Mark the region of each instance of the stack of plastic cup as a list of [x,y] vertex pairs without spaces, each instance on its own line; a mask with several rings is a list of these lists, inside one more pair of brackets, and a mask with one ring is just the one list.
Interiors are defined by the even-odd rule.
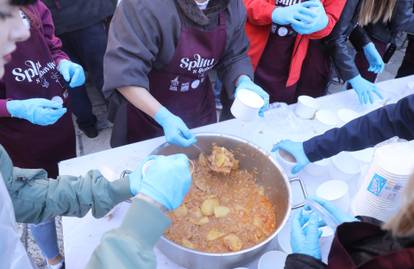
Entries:
[[352,210],[355,215],[358,215],[374,217],[380,220],[385,221],[389,220],[398,210],[400,206],[400,199],[405,186],[414,170],[414,146],[407,142],[387,145],[379,148],[375,151],[374,159],[363,181],[361,186],[354,199],[352,205]]

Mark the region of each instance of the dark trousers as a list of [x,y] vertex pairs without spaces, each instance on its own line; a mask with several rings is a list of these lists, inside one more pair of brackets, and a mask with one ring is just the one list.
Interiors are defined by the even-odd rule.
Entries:
[[[63,43],[63,49],[69,56],[71,60],[83,66],[83,67],[88,74],[88,79],[96,88],[102,96],[103,78],[103,58],[105,53],[107,42],[107,30],[106,21],[101,22],[85,28],[71,32],[64,33],[59,36]],[[95,116],[92,112],[92,105],[87,94],[86,86],[82,86],[70,91],[69,92],[71,99],[71,108],[73,112],[77,117],[77,122],[80,128],[85,128],[95,125],[97,120]]]
[[398,71],[396,78],[412,75],[414,74],[414,36],[410,36],[409,38],[408,47],[407,45],[405,56],[401,65]]

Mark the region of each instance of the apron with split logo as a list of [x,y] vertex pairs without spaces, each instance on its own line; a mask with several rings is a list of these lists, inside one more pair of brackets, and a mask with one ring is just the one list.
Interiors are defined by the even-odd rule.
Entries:
[[[190,129],[214,123],[217,121],[214,98],[212,87],[208,77],[208,72],[215,67],[221,58],[225,50],[227,36],[226,29],[226,17],[223,10],[218,17],[218,26],[209,31],[205,31],[193,28],[183,25],[176,49],[175,54],[172,59],[166,66],[159,70],[153,69],[149,75],[149,87],[151,95],[171,112],[182,119]],[[127,135],[128,143],[136,142],[152,138],[163,135],[163,130],[153,119],[128,102],[127,115]]]
[[[76,143],[75,132],[70,112],[68,110],[54,125],[48,126],[43,126],[35,125],[26,120],[14,118],[0,118],[0,142],[9,154],[15,166],[23,168],[43,168],[49,173],[49,177],[57,178],[58,172],[58,162],[63,160],[72,158],[76,156]],[[40,29],[33,26],[30,30],[31,34],[30,38],[23,42],[17,43],[17,49],[12,55],[12,61],[6,65],[4,78],[0,83],[0,94],[1,98],[17,100],[21,100],[33,98],[40,98],[51,99],[56,96],[60,96],[63,99],[65,89],[63,81]]]

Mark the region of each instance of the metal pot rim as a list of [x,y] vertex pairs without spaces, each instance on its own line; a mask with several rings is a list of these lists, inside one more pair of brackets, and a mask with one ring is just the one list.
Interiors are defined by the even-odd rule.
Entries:
[[[263,149],[257,145],[249,141],[239,137],[232,135],[218,133],[206,132],[195,133],[195,137],[222,137],[231,139],[236,140],[242,143],[247,144],[259,151],[263,154],[268,157],[272,164],[278,168],[282,176],[287,188],[288,192],[288,207],[283,220],[276,230],[263,241],[249,248],[240,251],[234,252],[218,253],[214,253],[204,252],[188,248],[178,244],[170,240],[163,235],[162,234],[161,239],[167,243],[184,251],[190,252],[194,254],[213,257],[229,257],[239,255],[253,251],[267,244],[275,238],[280,231],[286,224],[290,215],[291,211],[291,198],[292,200],[291,187],[287,175],[277,162],[272,158],[271,154],[267,152]],[[153,152],[169,145],[168,143],[164,143],[152,151]]]

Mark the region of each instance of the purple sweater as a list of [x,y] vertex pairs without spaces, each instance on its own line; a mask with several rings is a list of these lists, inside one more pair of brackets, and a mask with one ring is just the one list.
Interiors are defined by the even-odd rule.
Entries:
[[[44,5],[42,1],[38,0],[35,4],[28,6],[29,9],[38,20],[41,24],[40,26],[40,30],[47,44],[52,56],[57,65],[62,59],[69,59],[69,57],[61,50],[62,46],[61,40],[55,36],[55,29],[51,13],[48,8]],[[2,91],[1,87],[4,87],[0,80],[0,117],[9,117],[11,116],[7,110],[6,104],[7,100],[4,95],[2,97]],[[31,42],[29,41],[23,41],[26,42]]]

